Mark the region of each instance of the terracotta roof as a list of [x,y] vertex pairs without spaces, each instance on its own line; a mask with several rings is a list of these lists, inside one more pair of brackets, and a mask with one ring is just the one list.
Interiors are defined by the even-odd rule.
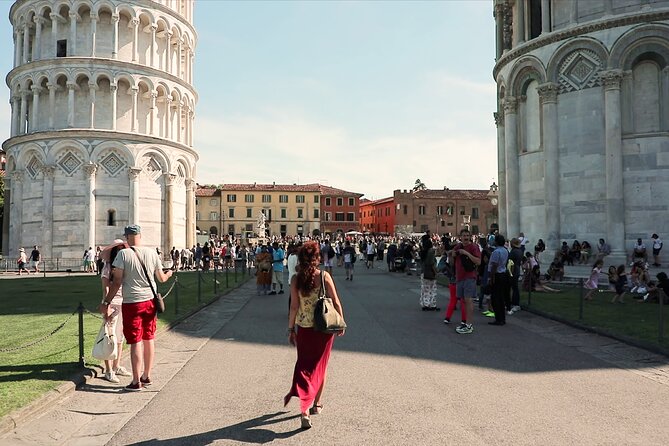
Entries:
[[224,184],[220,187],[225,191],[274,191],[297,192],[319,192],[319,184],[310,184],[300,185],[294,184],[290,185],[280,184],[266,184],[250,183],[248,184]]
[[341,189],[330,187],[331,186],[320,185],[320,190],[323,195],[338,195],[355,196],[359,198],[363,196],[364,194],[353,192],[346,191]]
[[442,189],[432,190],[429,189],[425,190],[414,192],[414,198],[450,199],[473,200],[487,200],[488,196],[489,190],[462,190]]
[[198,187],[195,192],[196,197],[208,197],[215,196],[217,192],[217,189],[213,188],[202,187]]
[[375,200],[370,200],[362,199],[361,201],[361,205],[375,205],[373,206],[380,205],[386,203],[392,202],[394,201],[394,197],[388,197],[384,198]]

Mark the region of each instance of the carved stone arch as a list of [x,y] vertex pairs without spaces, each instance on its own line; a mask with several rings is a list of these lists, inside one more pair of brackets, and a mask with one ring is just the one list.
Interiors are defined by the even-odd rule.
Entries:
[[17,166],[16,161],[14,156],[10,154],[7,155],[6,169],[6,173],[10,173],[16,170]]
[[37,78],[35,84],[43,87],[46,85],[45,84],[49,82],[49,78],[47,74],[45,73],[39,73]]
[[137,18],[136,10],[127,4],[117,5],[116,13],[119,15],[124,14],[130,17],[130,19]]
[[62,13],[63,9],[66,9],[68,13],[71,10],[69,2],[65,1],[60,1],[55,5],[53,9],[54,11],[62,16],[66,16],[68,15]]
[[559,93],[565,93],[600,86],[601,82],[600,72],[605,69],[608,58],[608,51],[600,41],[589,37],[581,37],[570,40],[559,48],[553,55],[548,66],[548,80],[557,84]]
[[161,174],[170,172],[170,167],[169,158],[164,151],[157,147],[148,147],[140,152],[137,156],[139,166],[146,175],[153,180],[157,180]]
[[119,81],[123,80],[127,82],[131,88],[136,86],[135,78],[130,74],[126,72],[115,73],[117,74],[114,77],[114,84],[118,84]]
[[54,164],[57,169],[63,172],[64,176],[73,176],[81,170],[83,165],[87,163],[89,158],[88,152],[81,142],[73,140],[65,140],[57,143],[49,150],[47,159],[50,161],[49,164]]
[[531,80],[535,80],[540,84],[545,83],[546,73],[544,66],[540,60],[532,56],[526,56],[516,62],[509,77],[508,85],[511,89],[512,92],[506,91],[506,95],[517,97],[524,95],[527,85]]
[[657,52],[663,56],[667,53],[666,48],[669,47],[669,26],[657,23],[635,26],[617,39],[612,48],[608,61],[608,69],[621,68],[625,70],[630,70],[636,58],[645,52]]
[[72,6],[72,10],[77,12],[77,14],[79,14],[82,7],[86,7],[90,12],[94,12],[94,7],[91,1],[87,0],[81,0],[74,2]]
[[30,177],[34,179],[38,176],[42,167],[47,163],[46,159],[47,159],[46,155],[41,147],[34,143],[29,143],[23,146],[22,146],[17,158],[17,166],[21,169],[27,170]]
[[97,145],[94,149],[91,155],[91,161],[101,167],[100,171],[111,177],[116,177],[127,171],[130,166],[134,165],[134,158],[131,151],[125,145],[115,141],[108,141]]
[[50,20],[50,13],[52,12],[52,8],[50,4],[43,4],[38,7],[38,16],[44,18],[48,20]]
[[66,84],[72,82],[72,80],[70,74],[66,69],[62,68],[59,69],[51,73],[50,80],[51,83],[54,84],[59,83],[59,79],[65,78],[63,84]]
[[137,11],[137,17],[141,19],[142,15],[148,17],[148,21],[150,25],[151,24],[155,23],[155,18],[154,14],[150,10],[142,8]]
[[95,13],[98,15],[102,12],[107,11],[111,13],[112,15],[116,13],[116,8],[113,3],[110,2],[106,0],[103,0],[96,3],[95,2],[94,9]]
[[184,179],[193,177],[193,170],[189,161],[189,160],[182,156],[177,156],[174,163],[175,168],[175,172],[179,178],[183,175]]
[[90,82],[93,78],[92,74],[90,70],[90,69],[83,68],[79,68],[72,72],[71,78],[75,81],[73,82],[78,84],[80,80],[82,77],[86,77],[89,81]]
[[137,83],[135,84],[139,87],[142,83],[146,85],[149,91],[151,91],[155,90],[155,88],[153,80],[147,77],[143,76],[142,76],[137,79]]
[[93,82],[97,85],[98,85],[100,80],[102,79],[106,79],[108,80],[110,84],[114,83],[114,77],[113,73],[109,70],[103,69],[99,69],[101,70],[97,70],[91,74],[91,78]]

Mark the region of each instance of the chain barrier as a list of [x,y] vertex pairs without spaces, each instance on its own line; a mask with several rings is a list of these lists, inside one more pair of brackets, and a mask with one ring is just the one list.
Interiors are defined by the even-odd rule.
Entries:
[[0,348],[0,353],[12,352],[31,347],[35,345],[44,341],[54,335],[61,330],[78,311],[76,310],[68,316],[62,323],[48,334],[36,340],[26,344],[20,346],[7,348]]
[[175,281],[173,281],[172,285],[168,291],[163,296],[162,294],[163,299],[167,298],[169,295],[173,290],[177,284],[178,283],[175,279]]
[[86,308],[84,306],[83,311],[86,313],[94,317],[95,318],[102,320],[103,318],[103,316],[101,314],[92,312]]

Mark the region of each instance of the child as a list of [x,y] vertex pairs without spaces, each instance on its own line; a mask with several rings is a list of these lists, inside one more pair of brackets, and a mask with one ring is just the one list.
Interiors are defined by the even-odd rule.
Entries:
[[614,303],[617,301],[624,304],[623,297],[625,291],[625,287],[627,283],[627,276],[625,272],[625,265],[619,265],[616,272],[617,279],[615,283],[615,295],[610,303]]
[[594,265],[589,278],[584,284],[584,288],[589,290],[583,300],[591,300],[593,299],[592,295],[598,290],[598,284],[599,276],[601,272],[603,265],[603,260],[597,260]]

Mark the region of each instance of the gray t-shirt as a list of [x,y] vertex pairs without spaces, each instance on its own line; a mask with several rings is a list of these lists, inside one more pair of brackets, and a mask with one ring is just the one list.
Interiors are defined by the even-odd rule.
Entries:
[[135,247],[136,252],[130,249],[124,249],[119,251],[113,263],[114,268],[123,269],[123,283],[122,287],[123,303],[137,303],[153,299],[154,296],[138,258],[139,256],[144,264],[151,281],[154,290],[157,290],[155,279],[155,271],[162,268],[162,262],[155,249],[143,247]]

